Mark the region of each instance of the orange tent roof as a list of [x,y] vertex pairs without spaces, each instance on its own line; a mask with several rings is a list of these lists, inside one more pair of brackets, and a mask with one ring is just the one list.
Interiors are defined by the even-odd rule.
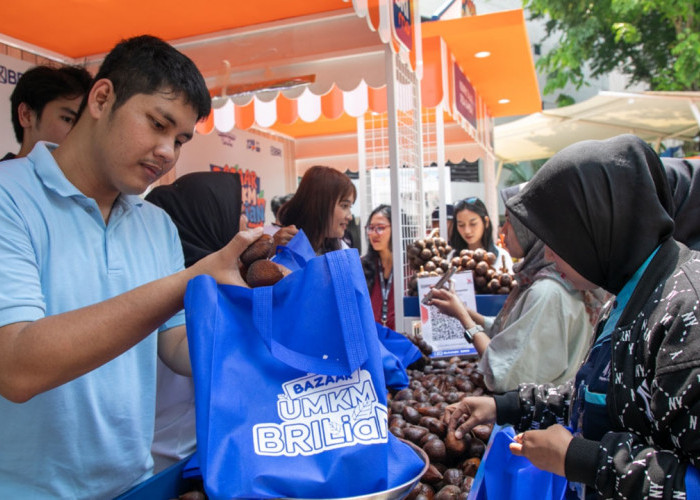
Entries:
[[[203,8],[198,4],[173,4],[172,0],[100,0],[87,3],[83,0],[65,0],[48,9],[47,3],[39,0],[3,0],[3,14],[0,18],[0,42],[16,40],[48,52],[77,60],[93,58],[108,51],[119,39],[142,33],[150,33],[167,40],[206,39],[207,35],[262,24],[268,29],[279,21],[300,17],[354,10],[360,18],[365,18],[368,31],[377,30],[380,24],[380,0],[353,1],[349,0],[296,0],[292,2],[277,0],[259,0],[252,2],[225,0],[208,0]],[[539,93],[522,11],[517,10],[445,21],[423,23],[425,77],[422,84],[423,101],[428,108],[448,97],[450,72],[443,72],[444,62],[436,51],[441,43],[430,43],[431,38],[442,37],[493,117],[531,113],[540,109]],[[343,109],[344,95],[336,87],[322,96],[321,115],[325,118],[316,126],[309,125],[296,107],[297,102],[280,94],[276,100],[276,121],[273,127],[293,136],[307,136],[330,130],[347,132],[355,129],[355,119]],[[253,102],[235,108],[236,125],[245,128],[253,125],[258,114]],[[380,113],[375,97],[386,92],[384,87],[368,87],[368,109]],[[221,57],[217,54],[212,61],[199,61],[210,66],[209,74],[220,69]],[[475,60],[473,55],[476,50],[489,50],[493,56],[483,60]],[[204,44],[191,56],[195,61],[212,46]],[[214,124],[214,116],[200,128],[211,130]],[[497,102],[505,96],[511,102],[503,106]],[[373,43],[366,37],[362,43]]]
[[[451,20],[423,23],[421,27],[424,41],[423,52],[424,61],[439,60],[437,45],[428,43],[427,39],[434,37],[442,37],[459,65],[487,106],[492,117],[523,115],[537,112],[542,109],[541,100],[531,49],[525,26],[523,11],[519,9]],[[479,58],[474,56],[481,51],[490,53],[489,57]],[[424,69],[424,77],[431,78],[427,65]],[[433,91],[439,91],[440,86],[433,81]],[[508,99],[509,103],[498,103],[504,99]]]
[[270,128],[274,130],[296,138],[320,136],[341,134],[355,132],[357,129],[357,119],[345,114],[340,117],[335,119],[329,119],[322,115],[316,121],[308,123],[300,120],[292,124],[287,124],[277,123]]
[[0,33],[74,59],[107,52],[121,39],[146,33],[168,40],[172,40],[302,16],[349,8],[351,4],[344,0],[297,0],[291,1],[269,0],[242,1],[238,0],[208,0],[204,2],[174,2],[170,0],[62,0],[58,2],[48,2],[41,0],[3,0],[2,16],[0,16]]
[[[538,84],[522,9],[450,20],[422,23],[423,45],[423,79],[421,83],[421,98],[424,107],[431,108],[443,102],[449,110],[449,103],[452,72],[449,61],[445,60],[443,53],[451,54],[467,76],[492,117],[524,115],[540,111],[542,107]],[[318,122],[307,123],[302,120],[274,124],[271,128],[294,137],[304,137],[334,133],[348,133],[356,130],[356,120],[345,114],[335,121],[324,112]],[[476,58],[475,54],[482,51],[491,52],[488,58]],[[371,98],[368,111],[382,112],[386,109],[374,109]],[[337,95],[323,97],[327,100],[341,98]],[[371,94],[377,93],[378,89],[368,88]],[[444,120],[451,121],[451,117],[447,114]],[[498,102],[508,98],[508,103]],[[252,107],[246,111],[252,113]],[[280,118],[284,113],[277,113]]]

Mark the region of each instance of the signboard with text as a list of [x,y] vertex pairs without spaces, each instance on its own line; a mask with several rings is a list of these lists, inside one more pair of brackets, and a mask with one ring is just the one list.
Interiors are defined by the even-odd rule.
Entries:
[[454,110],[476,129],[477,127],[476,104],[476,93],[473,87],[457,63],[455,61],[454,66]]
[[[458,319],[441,313],[435,305],[425,305],[421,302],[432,286],[436,284],[440,277],[433,277],[418,278],[418,290],[422,335],[425,341],[433,347],[432,357],[445,357],[471,355],[476,354],[476,350],[472,344],[466,341],[463,335],[464,329]],[[451,279],[454,284],[456,294],[469,309],[476,310],[476,299],[472,271],[464,271],[455,274]]]
[[228,132],[214,131],[208,135],[195,134],[193,140],[183,147],[176,167],[178,176],[197,171],[221,171],[240,174],[242,189],[242,212],[247,216],[249,228],[263,226],[274,221],[268,202],[273,196],[286,194],[285,179],[284,143],[244,130],[233,129]]
[[407,51],[411,51],[413,47],[413,30],[412,7],[412,0],[393,0],[392,11],[392,30],[396,39]]

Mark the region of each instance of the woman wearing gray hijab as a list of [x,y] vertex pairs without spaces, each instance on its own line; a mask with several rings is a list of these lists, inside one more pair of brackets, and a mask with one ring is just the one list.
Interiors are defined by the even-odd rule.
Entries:
[[568,478],[567,498],[671,499],[692,498],[700,492],[700,295],[700,255],[674,239],[673,200],[661,161],[648,145],[633,135],[623,135],[604,141],[584,141],[568,147],[553,156],[518,195],[509,200],[506,208],[543,241],[558,270],[579,289],[603,288],[616,297],[612,307],[596,326],[594,343],[576,377],[566,385],[521,384],[517,390],[496,397],[466,398],[446,410],[448,424],[459,438],[476,424],[488,422],[511,423],[521,432],[510,445],[511,452],[527,457],[536,467]]
[[[485,317],[466,307],[453,292],[446,290],[433,290],[433,303],[444,313],[459,319],[481,358],[479,364],[487,389],[499,393],[515,389],[520,383],[532,381],[562,383],[573,377],[583,360],[591,341],[593,324],[598,317],[591,318],[587,312],[586,296],[561,277],[552,263],[545,259],[543,242],[515,218],[506,212],[506,221],[503,227],[507,249],[512,256],[520,259],[513,267],[516,283],[497,317]],[[523,185],[508,187],[500,192],[504,202],[518,193]]]

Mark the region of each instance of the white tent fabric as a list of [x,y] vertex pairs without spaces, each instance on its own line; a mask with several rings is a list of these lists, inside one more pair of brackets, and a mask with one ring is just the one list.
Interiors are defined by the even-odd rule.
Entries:
[[690,140],[697,135],[700,128],[700,92],[602,92],[586,101],[565,107],[545,110],[511,122],[496,126],[494,132],[496,157],[505,163],[547,158],[565,147],[578,141],[591,139],[600,140],[626,133],[631,133],[658,147],[661,141],[668,139]]

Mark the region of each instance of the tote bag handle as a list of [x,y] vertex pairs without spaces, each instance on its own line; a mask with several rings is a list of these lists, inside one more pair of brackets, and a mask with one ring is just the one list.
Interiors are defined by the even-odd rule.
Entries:
[[308,261],[316,257],[315,253],[303,230],[299,229],[298,233],[284,246],[276,246],[275,253],[271,260],[283,265],[290,269],[292,272],[305,267]]
[[304,267],[305,267],[308,260],[304,255],[296,251],[285,246],[278,246],[275,255],[271,260],[286,267],[292,271],[295,271]]
[[352,279],[352,262],[348,249],[326,253],[323,257],[327,262],[339,315],[345,357],[341,356],[334,360],[332,356],[324,357],[314,356],[291,349],[284,345],[284,340],[273,331],[272,319],[273,315],[273,287],[261,287],[253,289],[253,318],[263,341],[275,358],[294,368],[311,373],[333,375],[349,375],[367,361],[368,353],[364,338],[363,324],[355,286]]

